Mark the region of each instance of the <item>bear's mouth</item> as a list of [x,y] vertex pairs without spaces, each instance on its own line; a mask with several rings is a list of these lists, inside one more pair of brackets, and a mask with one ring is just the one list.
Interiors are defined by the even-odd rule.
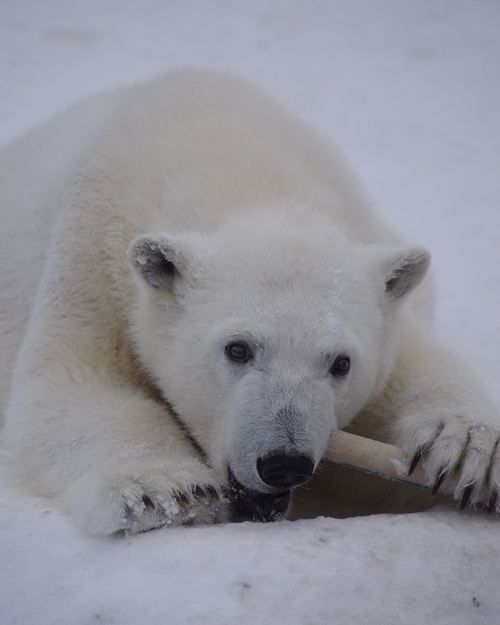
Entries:
[[262,522],[271,522],[283,519],[287,511],[290,501],[291,490],[287,490],[273,494],[263,493],[255,490],[249,489],[241,484],[234,475],[230,467],[228,467],[229,483],[229,516],[231,522],[241,522],[245,521]]

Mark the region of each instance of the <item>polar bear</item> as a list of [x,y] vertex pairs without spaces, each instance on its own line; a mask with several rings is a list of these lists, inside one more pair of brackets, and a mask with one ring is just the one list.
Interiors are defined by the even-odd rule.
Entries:
[[134,533],[161,526],[245,519],[271,520],[285,516],[292,489],[312,478],[333,430],[354,424],[372,437],[402,445],[414,460],[424,459],[430,484],[437,487],[451,471],[461,472],[455,495],[465,504],[487,494],[494,509],[500,484],[499,420],[469,370],[433,341],[429,325],[432,295],[425,276],[431,258],[425,249],[404,242],[377,216],[338,155],[313,131],[252,86],[229,74],[187,69],[90,99],[27,135],[2,153],[0,167],[2,231],[1,256],[1,382],[8,443],[14,452],[16,479],[32,492],[52,498],[90,534]]

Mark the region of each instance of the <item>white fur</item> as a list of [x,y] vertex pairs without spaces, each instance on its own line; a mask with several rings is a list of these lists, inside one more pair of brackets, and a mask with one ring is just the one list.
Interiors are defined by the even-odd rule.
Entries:
[[[273,491],[259,479],[256,461],[276,450],[312,458],[316,466],[333,429],[347,426],[357,414],[366,414],[373,437],[399,442],[411,453],[425,447],[430,481],[461,464],[462,476],[456,495],[475,483],[473,496],[500,488],[500,459],[496,458],[487,477],[499,430],[496,415],[467,371],[429,338],[430,296],[425,283],[410,295],[425,273],[429,259],[426,250],[405,245],[374,214],[338,156],[310,130],[255,89],[234,77],[210,72],[185,71],[89,100],[35,131],[0,155],[2,237],[0,273],[2,300],[0,373],[8,439],[15,452],[17,475],[32,491],[54,497],[90,533],[107,534],[122,530],[134,532],[165,524],[218,521],[225,518],[224,488],[228,463],[243,486],[262,492]],[[224,348],[232,341],[245,341],[253,351],[252,361],[240,365],[229,360]],[[328,373],[336,355],[349,354],[352,370],[342,379]]]

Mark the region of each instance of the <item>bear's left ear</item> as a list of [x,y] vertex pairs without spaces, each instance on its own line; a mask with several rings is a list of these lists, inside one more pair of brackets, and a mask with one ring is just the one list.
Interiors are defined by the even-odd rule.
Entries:
[[176,239],[164,234],[145,234],[137,237],[130,243],[127,253],[128,259],[136,274],[143,278],[152,288],[159,289],[170,286],[175,277],[179,275],[187,265],[187,261],[179,250]]
[[425,248],[417,247],[406,250],[391,258],[384,266],[385,290],[386,294],[393,300],[399,299],[412,291],[423,279],[429,267],[431,258],[430,254]]

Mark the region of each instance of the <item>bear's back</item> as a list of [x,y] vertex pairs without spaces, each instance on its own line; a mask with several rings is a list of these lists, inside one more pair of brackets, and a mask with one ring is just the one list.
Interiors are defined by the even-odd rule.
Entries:
[[69,109],[65,112],[33,130],[0,152],[0,343],[0,422],[18,349],[28,322],[49,249],[49,243],[58,209],[62,203],[66,183],[70,178],[77,162],[102,123],[111,110],[116,97],[114,91],[90,99]]

